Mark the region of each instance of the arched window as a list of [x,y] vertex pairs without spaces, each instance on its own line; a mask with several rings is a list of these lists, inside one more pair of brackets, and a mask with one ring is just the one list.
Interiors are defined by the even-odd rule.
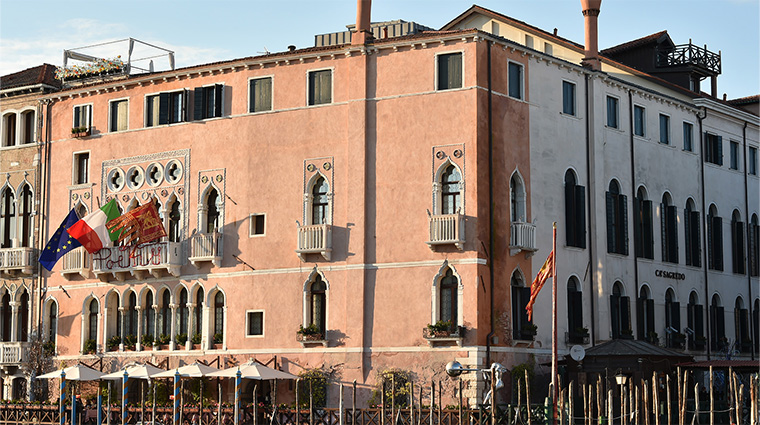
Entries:
[[701,350],[705,348],[704,319],[704,311],[703,306],[699,304],[698,296],[696,292],[692,291],[689,297],[689,302],[687,306],[687,324],[689,336],[689,350]]
[[116,291],[112,291],[106,296],[105,309],[105,320],[106,324],[105,329],[106,334],[105,339],[107,344],[106,349],[110,351],[108,341],[115,336],[122,337],[122,322],[119,315],[119,307],[121,304],[119,295]]
[[512,275],[511,280],[512,315],[513,335],[513,339],[518,340],[533,340],[535,333],[532,321],[528,319],[526,308],[530,298],[530,288],[526,287],[522,275],[516,270]]
[[457,214],[459,212],[461,200],[460,186],[461,180],[461,175],[458,169],[453,164],[449,164],[441,175],[441,215]]
[[28,247],[32,246],[32,237],[33,222],[32,224],[33,216],[32,214],[33,210],[33,203],[31,187],[25,184],[21,192],[21,218],[20,216],[21,224],[21,233],[20,246],[24,247]]
[[719,295],[713,295],[710,307],[710,322],[711,350],[722,350],[726,348],[727,341],[725,335],[725,323],[724,306],[723,308]]
[[588,330],[583,325],[583,302],[580,284],[576,276],[571,276],[567,283],[567,298],[568,320],[568,328],[571,344],[583,344],[588,336]]
[[171,242],[180,242],[180,220],[181,216],[180,209],[180,202],[177,200],[171,203],[168,214],[168,240]]
[[314,324],[323,334],[326,330],[326,285],[322,280],[318,273],[315,280],[311,285],[310,290],[310,303],[311,309],[310,324]]
[[217,190],[212,188],[209,192],[206,201],[207,212],[206,216],[205,227],[206,233],[212,233],[218,229],[219,225],[219,218],[220,214],[217,206],[218,198],[218,194]]
[[161,311],[161,336],[171,336],[171,318],[172,312],[170,306],[171,303],[170,298],[170,294],[168,290],[164,290],[162,294]]
[[35,139],[35,111],[33,110],[22,112],[21,117],[22,125],[21,132],[22,130],[20,143],[25,144],[34,143]]
[[136,294],[131,290],[128,300],[128,305],[126,315],[126,330],[125,335],[132,336],[136,336],[137,334],[138,314],[137,309]]
[[20,302],[17,319],[18,325],[17,336],[17,340],[23,342],[28,342],[29,309],[29,294],[26,289],[24,289],[19,300]]
[[84,218],[87,214],[87,208],[82,204],[80,203],[79,202],[75,208],[77,215],[80,218]]
[[148,291],[146,295],[145,307],[145,317],[144,324],[145,326],[143,332],[145,334],[155,337],[155,311],[153,308],[154,302],[153,291]]
[[688,265],[699,267],[701,266],[701,238],[700,234],[701,220],[700,213],[696,210],[694,200],[690,198],[687,201],[684,215],[686,263]]
[[217,291],[214,298],[214,341],[222,340],[224,333],[224,314],[225,300],[224,295],[221,291]]
[[56,340],[57,328],[57,320],[58,312],[57,303],[53,301],[54,302],[50,302],[48,310],[48,330],[47,341],[55,344]]
[[0,248],[13,248],[13,240],[16,236],[16,211],[15,198],[12,190],[7,186],[0,194]]
[[99,305],[97,299],[93,298],[89,303],[88,314],[88,339],[93,341],[97,341],[98,329],[98,323]]
[[453,273],[452,269],[448,268],[440,282],[439,311],[439,320],[445,322],[449,322],[451,326],[450,330],[454,330],[458,325],[458,292],[459,284],[458,279]]
[[1,341],[8,342],[12,340],[11,335],[12,310],[10,303],[10,293],[6,290],[1,300],[0,305],[0,314],[2,317],[2,327],[0,327],[1,335]]
[[673,204],[669,194],[665,193],[662,198],[662,202],[660,207],[661,211],[662,246],[662,261],[672,263],[678,264],[678,235],[677,224],[678,220],[677,213],[677,209]]
[[737,274],[745,274],[745,249],[744,247],[745,243],[744,238],[745,236],[744,223],[741,219],[741,213],[737,210],[733,210],[731,225],[733,272]]
[[526,205],[526,196],[524,186],[522,180],[519,175],[515,171],[510,180],[510,200],[511,222],[527,222]]
[[651,297],[648,286],[641,286],[639,297],[637,301],[637,314],[638,340],[645,340],[653,344],[658,344],[658,336],[655,329],[655,322],[654,301]]
[[178,325],[179,331],[177,333],[187,335],[188,331],[188,293],[186,289],[182,288],[180,292],[179,298],[178,315]]
[[198,288],[195,299],[194,316],[193,331],[195,334],[202,335],[203,333],[202,324],[203,300],[204,296],[204,292],[202,288]]
[[735,329],[735,334],[736,348],[740,350],[743,353],[752,353],[752,342],[750,338],[749,325],[749,312],[744,306],[743,300],[739,295],[735,301],[734,317]]
[[623,284],[619,281],[616,281],[613,286],[613,290],[610,296],[610,320],[613,339],[632,339],[632,334],[630,316],[630,297],[625,296]]
[[652,209],[652,201],[647,199],[647,194],[644,187],[639,187],[637,191],[637,195],[634,201],[634,218],[635,246],[636,256],[640,258],[654,259],[653,248],[653,232]]
[[2,146],[6,147],[15,145],[16,137],[16,113],[8,113],[3,116],[3,127],[2,142]]
[[607,238],[607,243],[608,253],[614,253],[628,255],[627,207],[627,196],[620,194],[620,186],[616,180],[612,180],[606,193]]
[[760,275],[760,226],[758,223],[758,218],[757,214],[753,214],[750,222],[749,233],[749,242],[750,276],[754,277]]
[[585,198],[585,187],[578,184],[576,176],[572,170],[567,170],[565,174],[565,219],[566,241],[567,245],[575,247],[586,248],[586,233],[585,210],[586,203]]
[[717,207],[713,204],[709,207],[707,221],[707,228],[708,264],[709,269],[723,271],[723,246],[722,223],[722,217],[718,216]]
[[328,200],[329,186],[324,177],[320,176],[313,183],[311,191],[312,198],[311,203],[311,224],[314,225],[326,224],[328,221],[328,214],[329,202]]
[[665,299],[665,323],[668,347],[673,348],[681,348],[682,340],[678,340],[675,336],[681,336],[680,331],[681,328],[680,323],[680,303],[676,300],[674,291],[670,288],[667,289]]

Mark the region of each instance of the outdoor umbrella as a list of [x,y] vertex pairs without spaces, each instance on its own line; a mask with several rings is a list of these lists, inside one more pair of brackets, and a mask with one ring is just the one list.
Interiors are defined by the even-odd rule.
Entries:
[[[197,362],[192,364],[183,366],[153,375],[153,378],[174,378],[174,420],[176,424],[180,421],[178,416],[179,414],[179,390],[178,385],[180,378],[203,378],[214,372],[218,372],[220,370]],[[201,401],[201,408],[202,406],[202,380],[199,392],[199,398]],[[199,408],[199,416],[202,412]]]
[[[122,380],[123,393],[126,394],[126,385],[125,374],[127,378],[149,380],[155,375],[165,371],[149,364],[132,363],[128,365],[123,369],[109,374],[103,375],[101,379],[110,380]],[[156,393],[154,390],[153,394],[152,417],[155,417],[155,401]],[[141,416],[144,423],[144,402],[142,404],[142,410]],[[141,392],[144,396],[144,387],[142,387]],[[126,399],[123,397],[123,404],[126,404]],[[121,413],[124,417],[125,410]]]
[[[54,379],[59,378],[61,379],[60,388],[60,402],[59,409],[61,424],[65,422],[63,410],[64,412],[65,380],[76,381],[89,381],[98,380],[102,377],[103,373],[81,364],[77,364],[77,365],[61,369],[38,376],[37,379]],[[73,418],[76,418],[76,404],[75,395],[72,394],[72,422],[76,422]]]

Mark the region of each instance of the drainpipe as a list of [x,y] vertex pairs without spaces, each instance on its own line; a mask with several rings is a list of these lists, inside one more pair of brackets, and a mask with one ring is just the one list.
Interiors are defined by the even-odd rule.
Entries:
[[589,219],[587,236],[589,257],[589,266],[590,270],[589,277],[590,294],[591,336],[591,341],[592,347],[595,346],[596,327],[595,316],[595,308],[594,304],[595,292],[594,278],[595,274],[594,247],[594,238],[591,236],[596,233],[590,230],[595,228],[595,220],[592,221],[592,217],[591,200],[593,196],[591,181],[591,164],[590,129],[592,125],[591,114],[591,109],[589,99],[591,95],[589,88],[589,83],[590,75],[585,73],[585,89],[586,129],[586,161],[587,185],[589,192],[586,198],[588,215]]
[[745,231],[745,240],[747,245],[745,250],[746,258],[746,272],[748,284],[748,318],[750,339],[753,343],[750,351],[752,361],[755,357],[754,325],[752,311],[753,307],[752,290],[751,267],[750,249],[749,245],[750,237],[750,218],[748,200],[748,180],[747,155],[748,151],[747,146],[746,130],[748,125],[748,121],[744,121],[743,131],[744,171],[744,192],[746,224]]
[[703,126],[703,121],[707,116],[707,110],[703,109],[703,116],[698,113],[696,115],[699,127],[700,155],[701,166],[700,169],[700,181],[702,200],[703,222],[705,225],[702,232],[703,246],[703,265],[705,296],[705,303],[706,321],[705,332],[707,339],[706,347],[707,351],[707,358],[709,361],[711,357],[710,340],[710,336],[709,285],[709,275],[708,271],[709,265],[708,261],[707,230],[707,225],[710,225],[707,221],[708,211],[706,210],[705,193],[705,187],[704,168],[705,170],[704,157]]
[[[634,157],[634,119],[633,114],[632,91],[628,89],[629,109],[629,126],[630,130],[629,134],[630,146],[630,160],[631,174],[632,196],[632,204],[636,198],[635,170],[634,166],[635,162]],[[635,293],[635,297],[638,302],[639,295],[639,288],[638,257],[636,251],[636,226],[634,225],[634,251],[633,255],[634,261],[634,273]],[[631,324],[631,328],[633,328],[633,324]],[[636,219],[634,216],[634,223]],[[638,316],[637,318],[637,324],[638,322]]]
[[493,191],[494,193],[493,162],[493,136],[492,91],[492,70],[491,47],[491,41],[486,41],[487,57],[487,73],[488,105],[488,149],[489,157],[488,172],[489,180],[488,184],[489,188],[489,251],[488,255],[490,291],[489,297],[490,307],[490,331],[487,336],[486,347],[486,366],[490,366],[491,362],[491,341],[495,333],[494,302],[494,256],[495,244]]

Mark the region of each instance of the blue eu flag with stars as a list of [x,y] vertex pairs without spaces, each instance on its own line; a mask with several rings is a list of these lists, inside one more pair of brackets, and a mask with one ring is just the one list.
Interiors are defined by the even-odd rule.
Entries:
[[82,245],[79,241],[70,236],[66,230],[77,222],[79,218],[75,210],[72,209],[48,242],[39,258],[39,263],[49,271],[51,271],[58,260],[68,252]]

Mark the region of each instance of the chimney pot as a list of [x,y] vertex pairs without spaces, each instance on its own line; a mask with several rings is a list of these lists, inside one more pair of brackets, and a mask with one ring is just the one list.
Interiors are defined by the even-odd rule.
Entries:
[[371,0],[357,0],[357,16],[355,32],[352,35],[352,45],[358,45],[365,44],[372,39],[371,25],[370,15],[371,17]]
[[601,65],[598,50],[598,16],[600,12],[601,0],[581,0],[582,12],[584,16],[585,30],[585,56],[581,64],[589,67],[594,70],[601,70]]
[[288,51],[292,52],[296,50],[296,46],[294,45],[289,45],[288,47]]
[[558,29],[556,28],[554,28],[553,33],[554,36],[557,36],[558,34]]

